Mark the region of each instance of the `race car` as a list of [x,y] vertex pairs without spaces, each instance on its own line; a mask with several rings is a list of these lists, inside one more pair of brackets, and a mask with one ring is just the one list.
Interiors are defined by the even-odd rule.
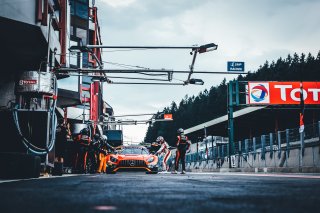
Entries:
[[146,171],[147,174],[154,174],[158,173],[158,158],[156,155],[150,154],[147,148],[143,146],[120,146],[122,147],[116,149],[119,150],[115,153],[112,153],[107,155],[107,165],[106,172],[109,174],[113,174],[121,170],[142,170]]

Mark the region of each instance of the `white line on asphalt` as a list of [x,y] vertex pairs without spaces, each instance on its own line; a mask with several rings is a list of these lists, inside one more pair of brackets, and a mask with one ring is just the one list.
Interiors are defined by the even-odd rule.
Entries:
[[50,176],[44,175],[46,176],[40,176],[39,178],[35,178],[21,179],[17,179],[1,180],[0,178],[0,185],[1,183],[16,182],[24,181],[33,180],[40,180],[45,179],[60,178],[69,177],[80,176],[84,174],[66,174],[68,175],[56,176]]
[[314,179],[320,179],[320,174],[318,175],[300,174],[278,174],[280,173],[272,174],[265,174],[247,173],[230,173],[232,172],[224,173],[211,173],[205,172],[207,173],[198,172],[200,173],[187,173],[187,174],[212,175],[224,175],[241,176],[245,176],[262,177],[274,177],[291,178],[297,178]]
[[298,174],[299,175],[293,174],[238,174],[244,176],[249,176],[266,177],[276,177],[291,178],[295,178],[312,179],[320,179],[320,176],[314,175]]
[[[290,178],[311,179],[320,179],[320,174],[318,175],[304,174],[278,174],[280,173],[272,174],[267,174],[247,173],[230,173],[232,172],[225,173],[221,173],[211,172],[213,173],[205,172],[189,172],[185,175],[175,174],[173,175],[169,173],[167,174],[158,174],[158,176],[163,176],[163,177],[167,176],[174,177],[178,177],[185,176],[189,178],[189,177],[201,175],[222,176],[240,176],[261,177],[269,177],[286,178]],[[16,182],[32,180],[39,180],[57,178],[73,177],[87,175],[85,174],[65,174],[67,175],[59,176],[42,176],[38,178],[22,179],[2,180],[0,180],[0,185],[1,183]],[[93,176],[89,176],[94,178],[98,176],[99,175],[95,175]],[[144,176],[146,175],[142,175],[140,176]]]

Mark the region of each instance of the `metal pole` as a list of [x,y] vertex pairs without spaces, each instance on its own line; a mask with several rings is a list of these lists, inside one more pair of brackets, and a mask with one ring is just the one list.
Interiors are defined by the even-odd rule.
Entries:
[[86,45],[85,47],[89,48],[92,49],[90,48],[113,49],[198,49],[201,47],[197,45],[189,46],[120,46],[102,45]]
[[109,116],[110,117],[128,117],[143,116],[150,115],[154,115],[154,113],[146,113],[142,114],[133,114],[123,115]]
[[229,162],[229,168],[232,168],[231,161],[231,155],[233,154],[234,148],[233,149],[234,143],[234,133],[233,108],[233,94],[232,96],[233,88],[233,81],[230,81],[228,85],[228,112],[229,134],[229,142],[228,146],[229,146],[228,152]]
[[192,74],[194,70],[194,66],[197,54],[197,51],[194,51],[193,59],[191,65],[190,66],[190,70],[187,80],[184,82],[188,83],[190,80]]
[[266,139],[265,135],[261,135],[261,160],[265,160],[265,151],[266,143]]
[[270,145],[269,143],[270,151],[270,158],[274,157],[273,156],[273,133],[271,133],[269,134],[270,138]]
[[[83,54],[81,51],[78,56],[77,54],[77,63],[79,63],[79,68],[82,69],[83,67],[83,62],[82,64],[83,60]],[[82,83],[82,76],[83,75],[79,76],[78,81],[78,89],[80,96],[82,93],[82,87],[81,89]],[[81,96],[80,98],[82,98]]]
[[[50,124],[50,112],[47,112],[47,126],[46,131],[47,129],[46,134],[46,148],[48,148],[50,137],[49,138]],[[45,156],[44,168],[45,166],[45,169],[48,164],[49,166],[49,154],[48,152]],[[52,128],[54,128],[53,126]]]
[[51,38],[50,40],[51,36],[51,28],[52,18],[52,14],[50,13],[48,29],[48,44],[47,57],[47,61],[46,72],[49,72],[50,70],[51,65],[50,64],[50,47],[51,41],[50,43]]
[[289,139],[290,130],[288,129],[286,129],[286,155],[287,153],[286,157],[289,158],[290,150],[289,151],[290,147],[290,137]]
[[205,149],[206,161],[208,164],[208,157],[209,159],[208,152],[208,146],[207,142],[208,144],[207,137],[207,133],[205,125],[204,127],[204,135]]
[[239,97],[239,83],[237,80],[235,83],[235,97],[236,101],[235,99],[236,105],[237,107],[240,103],[238,102],[240,102]]
[[281,156],[281,132],[279,131],[277,132],[278,136],[278,157],[280,160]]
[[197,163],[199,160],[199,143],[200,139],[198,136],[198,139],[196,147],[197,154],[196,159]]
[[247,139],[245,139],[245,152],[247,156],[249,152],[249,140]]
[[213,136],[211,136],[212,142],[211,141],[212,149],[212,159],[213,161],[215,156],[214,153],[214,145]]
[[108,83],[112,85],[120,84],[118,85],[125,84],[131,84],[140,85],[138,84],[143,85],[168,85],[183,86],[186,84],[182,83],[165,83],[149,82],[112,82],[114,83]]
[[[132,73],[141,73],[145,72],[150,73],[168,73],[168,70],[162,69],[101,69],[83,68],[79,69],[75,68],[61,68],[56,70],[56,72],[60,72],[64,73],[66,72],[85,73],[98,73],[96,72],[112,73],[121,74],[121,73],[125,74]],[[193,71],[193,73],[202,74],[229,74],[233,75],[234,74],[238,75],[241,74],[246,74],[243,72],[235,72],[215,71]],[[170,72],[174,73],[178,73],[187,74],[191,72],[187,70],[170,70]]]
[[305,136],[304,131],[300,133],[300,147],[301,145],[300,149],[301,147],[300,152],[300,162],[299,162],[301,167],[303,166],[303,162],[304,150],[304,134]]
[[107,77],[110,79],[114,78],[117,79],[123,79],[138,80],[144,80],[159,81],[164,81],[168,82],[168,79],[164,79],[150,78],[142,78],[126,77],[110,76]]
[[253,137],[253,149],[254,153],[253,151],[254,155],[254,161],[256,158],[256,139],[257,138]]
[[85,105],[86,99],[86,95],[84,95],[83,108],[83,112],[82,116],[83,116],[82,122],[84,125],[85,121]]

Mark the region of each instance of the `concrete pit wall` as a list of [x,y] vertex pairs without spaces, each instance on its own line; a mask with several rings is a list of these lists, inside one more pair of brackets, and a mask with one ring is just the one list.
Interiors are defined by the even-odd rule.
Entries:
[[273,151],[266,151],[264,159],[263,160],[261,150],[258,149],[255,153],[250,151],[248,154],[239,154],[232,156],[232,168],[229,168],[229,161],[228,157],[218,160],[205,160],[194,162],[187,162],[186,167],[187,171],[198,172],[226,172],[230,171],[239,172],[281,172],[296,173],[300,172],[307,173],[320,173],[320,143],[319,138],[313,138],[305,141],[304,153],[301,159],[301,155],[300,142],[291,143],[290,148],[288,151],[285,144],[282,145],[281,150],[275,150],[278,148],[275,146],[273,147]]

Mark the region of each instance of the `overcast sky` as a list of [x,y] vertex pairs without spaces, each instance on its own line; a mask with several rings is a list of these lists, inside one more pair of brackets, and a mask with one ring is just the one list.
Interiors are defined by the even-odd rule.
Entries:
[[[218,50],[199,55],[196,62],[195,70],[218,71],[227,71],[227,61],[245,61],[246,71],[254,71],[267,60],[271,61],[295,52],[299,54],[311,52],[315,56],[320,49],[320,0],[314,0],[192,0],[96,0],[103,44],[108,45],[170,45],[181,46],[198,44],[199,45],[213,42],[219,45]],[[224,77],[231,80],[232,76],[218,75],[198,75],[192,77],[201,78],[205,81],[205,86],[170,86],[140,85],[106,85],[104,90],[105,98],[114,109],[116,115],[144,113],[154,113],[161,110],[173,101],[179,102],[186,94],[191,96],[220,83]],[[178,50],[116,51],[107,50],[103,54],[104,61],[157,69],[187,70],[192,60],[188,50]],[[144,139],[147,125],[124,127],[125,140],[140,141]],[[174,79],[185,80],[188,75],[174,75]],[[109,64],[105,64],[105,68],[123,68]]]

